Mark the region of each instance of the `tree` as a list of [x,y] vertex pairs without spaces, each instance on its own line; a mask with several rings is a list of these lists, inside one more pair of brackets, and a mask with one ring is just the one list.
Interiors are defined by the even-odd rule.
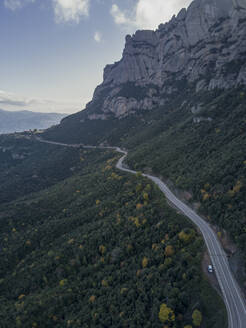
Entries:
[[199,327],[201,325],[202,319],[202,315],[200,311],[196,309],[196,311],[195,309],[192,315],[193,323],[196,327]]
[[94,295],[90,296],[89,301],[90,303],[94,303],[96,299],[96,297],[97,296]]
[[99,250],[102,255],[105,254],[106,251],[106,247],[104,245],[100,245],[99,248]]
[[191,237],[191,235],[187,233],[183,232],[185,231],[183,229],[178,235],[180,240],[184,242],[184,243],[188,243],[190,241]]
[[164,323],[167,322],[173,322],[175,319],[175,315],[172,309],[166,306],[168,305],[165,304],[161,304],[159,313],[159,317],[160,321]]
[[143,268],[147,267],[148,263],[148,258],[146,257],[144,257],[142,261],[142,266]]
[[148,201],[149,199],[148,193],[144,192],[146,193],[143,193],[143,196],[144,200]]
[[165,251],[165,255],[168,257],[173,255],[174,254],[174,250],[172,245],[168,245],[167,247],[166,245]]

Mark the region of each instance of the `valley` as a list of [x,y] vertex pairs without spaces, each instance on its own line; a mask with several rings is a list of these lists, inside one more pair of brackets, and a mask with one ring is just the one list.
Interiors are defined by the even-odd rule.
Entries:
[[[139,328],[245,328],[246,316],[246,206],[246,0],[193,0],[187,8],[183,8],[167,22],[159,25],[155,30],[139,30],[125,37],[125,46],[120,59],[104,68],[102,83],[95,88],[92,99],[83,110],[65,117],[52,117],[57,124],[43,130],[31,130],[18,133],[23,127],[21,119],[10,120],[15,133],[0,134],[0,328]],[[67,98],[70,90],[71,104],[76,102],[76,84],[80,70],[74,63],[81,62],[76,48],[72,53],[74,59],[62,64],[62,56],[57,60],[57,48],[53,53],[60,70],[53,74],[51,79],[26,71],[35,82],[37,77],[45,81],[48,92]],[[82,27],[81,17],[86,15],[85,25],[89,20],[89,5],[84,7],[77,17],[70,6],[72,2],[57,2],[53,13],[61,15],[70,10],[62,24],[73,21],[70,32]],[[15,93],[2,90],[0,102],[14,105],[41,103],[45,105],[47,101],[29,97],[17,97]],[[96,31],[94,35],[94,45],[86,41],[86,47],[91,47],[91,59],[106,47],[106,36]],[[128,12],[113,4],[110,13],[114,18],[114,24],[132,24],[133,16],[127,19]],[[24,9],[19,1],[15,3],[4,1],[3,8],[19,13]],[[55,37],[68,52],[73,44],[71,34],[63,33],[62,37],[69,36],[67,44],[61,37]],[[89,68],[84,77],[84,92],[95,74]],[[59,34],[64,30],[56,27],[62,21],[56,18],[52,30]],[[25,2],[30,11],[35,9],[35,1]],[[33,84],[31,90],[45,94]],[[34,114],[41,125],[42,115]],[[100,65],[98,56],[92,67]],[[76,68],[76,75],[69,73]]]
[[[76,155],[71,176],[55,181],[46,189],[26,190],[22,197],[5,199],[0,206],[1,218],[1,252],[0,256],[1,268],[0,277],[1,301],[1,323],[3,327],[28,327],[33,324],[43,327],[65,326],[70,325],[74,327],[127,326],[134,327],[140,325],[162,327],[164,318],[160,320],[160,308],[163,303],[175,317],[169,322],[181,327],[192,322],[192,315],[195,309],[201,313],[204,327],[220,327],[226,325],[226,315],[222,300],[210,286],[201,271],[201,258],[204,248],[202,239],[187,219],[170,208],[158,188],[142,175],[129,175],[114,168],[119,158],[118,154],[109,150],[83,149],[44,144],[24,138],[19,138],[15,151],[24,143],[26,149],[30,151],[39,149],[39,155],[32,159],[34,168],[46,152],[50,150],[50,160],[58,155],[53,151],[59,146],[59,154],[70,154],[63,162],[70,165],[71,152]],[[15,172],[21,171],[27,160],[23,159],[15,167]],[[51,178],[56,172],[54,166],[54,171],[46,171]],[[9,140],[0,138],[2,147]],[[213,307],[219,309],[215,315]],[[16,144],[12,138],[11,143]]]
[[[210,256],[211,261],[222,292],[228,313],[229,327],[236,327],[243,328],[244,322],[246,322],[246,308],[243,294],[240,289],[230,269],[226,254],[211,227],[200,217],[192,210],[175,196],[166,185],[157,177],[147,174],[142,175],[146,177],[154,182],[164,194],[167,199],[196,225],[202,234]],[[111,148],[124,155],[117,161],[116,168],[118,169],[131,174],[137,174],[137,172],[123,166],[123,162],[127,156],[127,151],[123,150],[118,147],[105,147],[107,148]],[[95,149],[95,146],[87,146],[74,144],[66,144],[49,141],[39,138],[38,140],[45,143],[58,145],[68,147],[82,147],[86,149]],[[102,146],[98,146],[97,149],[106,149]]]
[[25,131],[37,129],[46,129],[52,126],[60,123],[60,120],[66,116],[65,114],[51,113],[43,113],[33,112],[25,110],[19,111],[9,111],[0,109],[0,134],[5,134]]

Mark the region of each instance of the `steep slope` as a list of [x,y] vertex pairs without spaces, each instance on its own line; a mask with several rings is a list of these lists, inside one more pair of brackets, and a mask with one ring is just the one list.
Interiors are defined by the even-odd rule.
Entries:
[[[227,231],[241,250],[241,256],[245,260],[246,248],[246,236],[245,232],[246,218],[245,202],[246,190],[246,138],[245,133],[246,111],[246,88],[217,92],[208,94],[206,98],[200,98],[200,100],[206,99],[206,104],[200,113],[187,115],[185,107],[173,111],[161,118],[161,109],[156,116],[145,116],[141,125],[123,135],[123,144],[131,151],[128,157],[128,165],[137,170],[152,171],[173,183],[172,187],[177,188],[190,191],[189,199],[191,203],[196,202],[200,206],[199,211],[204,214],[211,223],[218,226],[219,236],[224,235],[223,228]],[[236,273],[240,275],[246,292],[245,262],[240,274],[239,266],[234,267]],[[233,256],[234,251],[228,248],[228,255]],[[112,135],[111,140],[117,137]]]
[[17,111],[13,112],[0,109],[0,134],[7,133],[19,132],[32,129],[46,129],[52,126],[52,125],[59,124],[62,118],[66,116],[65,114],[49,113],[40,113],[28,111]]
[[179,14],[166,24],[161,24],[156,31],[137,31],[133,36],[127,35],[122,59],[114,64],[105,67],[103,83],[96,88],[92,101],[86,105],[86,110],[65,119],[62,124],[69,125],[73,119],[82,123],[87,119],[91,120],[100,119],[104,120],[114,117],[122,118],[138,111],[149,110],[165,104],[180,87],[191,88],[194,93],[207,90],[230,88],[242,84],[246,85],[246,1],[226,0],[194,0],[187,10],[183,8]]
[[[167,24],[160,25],[157,31],[138,31],[131,37],[127,35],[122,60],[105,68],[103,83],[96,88],[92,102],[88,104],[85,110],[63,120],[59,126],[46,132],[45,138],[69,142],[104,143],[124,146],[131,150],[129,157],[129,165],[137,169],[151,170],[176,184],[179,188],[191,190],[192,201],[200,203],[200,211],[219,227],[221,236],[223,228],[227,231],[245,255],[246,253],[245,219],[246,215],[244,203],[246,192],[245,167],[246,141],[245,137],[246,105],[246,1],[194,0],[187,10],[183,10]],[[245,264],[240,273],[240,277],[246,289]]]
[[[225,308],[219,296],[211,287],[201,272],[201,259],[204,249],[202,238],[187,219],[168,206],[163,196],[151,182],[140,175],[134,176],[122,173],[114,168],[118,155],[110,151],[103,151],[84,149],[72,149],[70,153],[74,158],[73,164],[67,156],[68,148],[60,147],[59,157],[57,146],[45,144],[19,137],[15,145],[15,152],[22,152],[24,147],[39,156],[34,157],[30,156],[29,165],[34,166],[54,148],[50,160],[54,161],[63,154],[64,167],[77,166],[70,175],[38,188],[38,192],[27,193],[11,202],[5,199],[0,198],[0,238],[1,242],[0,255],[0,291],[1,307],[0,316],[1,328],[56,327],[153,327],[161,328],[166,320],[159,315],[161,305],[166,305],[172,315],[171,325],[181,328],[192,323],[192,314],[195,309],[201,311],[203,328],[216,328],[227,327]],[[11,144],[16,136],[0,138],[0,142],[7,144],[9,138]],[[23,165],[15,165],[15,176],[22,171]],[[51,179],[56,177],[56,172],[50,170],[46,173]],[[39,175],[36,180],[39,187],[44,178]],[[16,181],[16,188],[21,185],[23,181]],[[27,159],[24,166],[28,167]],[[14,164],[9,163],[9,169]]]
[[[241,83],[246,84],[246,10],[233,7],[231,0],[224,1],[208,0],[203,1],[197,0],[192,3],[186,12],[185,8],[167,24],[161,24],[157,31],[137,31],[132,37],[127,35],[122,60],[105,68],[103,84],[96,89],[92,102],[87,105],[89,118],[96,118],[89,111],[99,114],[101,110],[106,116],[112,113],[117,117],[121,117],[139,109],[146,110],[165,104],[166,100],[175,90],[177,81],[185,80],[193,85],[196,91],[202,90],[210,90],[216,88],[228,88]],[[96,107],[103,97],[107,89],[107,95],[103,101],[101,108]]]
[[62,149],[60,147],[38,144],[35,140],[31,140],[27,133],[24,134],[0,135],[0,142],[0,203],[10,202],[22,196],[25,196],[43,189],[57,183],[62,180],[70,176],[76,172],[80,166],[78,152],[73,149]]

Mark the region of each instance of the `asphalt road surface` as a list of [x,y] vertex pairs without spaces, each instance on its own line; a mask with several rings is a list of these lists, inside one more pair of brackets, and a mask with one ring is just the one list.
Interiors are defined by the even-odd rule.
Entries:
[[[228,315],[228,328],[246,328],[246,310],[245,299],[230,269],[227,257],[219,241],[215,232],[211,228],[209,224],[190,208],[176,197],[165,184],[158,178],[154,176],[146,174],[142,175],[153,181],[165,195],[167,199],[197,226],[202,234],[208,250],[213,266],[216,275],[222,292]],[[44,140],[40,138],[35,138],[41,142],[42,142],[69,147],[79,147],[90,148],[113,149],[123,154],[123,155],[116,164],[116,168],[129,173],[136,174],[137,172],[124,167],[123,162],[127,155],[127,152],[117,147],[104,147],[88,146],[81,144],[68,144]]]

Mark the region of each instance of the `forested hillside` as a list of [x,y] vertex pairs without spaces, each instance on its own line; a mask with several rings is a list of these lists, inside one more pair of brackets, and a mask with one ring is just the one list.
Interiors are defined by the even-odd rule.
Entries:
[[[47,177],[53,182],[44,186],[43,175],[38,174],[36,190],[24,190],[24,198],[17,194],[11,199],[3,199],[0,207],[1,241],[0,264],[0,293],[1,305],[0,320],[2,328],[21,327],[161,327],[165,324],[170,327],[199,326],[201,319],[203,328],[226,327],[226,315],[224,306],[219,296],[210,286],[201,272],[201,261],[204,249],[203,241],[189,221],[168,206],[163,196],[155,186],[139,174],[135,176],[123,173],[113,168],[119,155],[110,151],[71,149],[43,144],[20,137],[16,140],[11,137],[11,143],[15,145],[15,152],[21,149],[36,156],[30,155],[30,171],[41,166],[40,160],[49,153],[53,161],[58,157],[62,159],[64,168],[71,166],[70,157],[74,158],[72,174],[57,177],[54,169],[45,171]],[[28,161],[17,164],[6,159],[4,173],[14,169],[15,175],[26,167]],[[17,190],[24,180],[16,180]],[[2,145],[8,142],[6,138],[1,140]]]
[[80,168],[78,152],[71,148],[66,148],[64,149],[58,146],[51,146],[46,144],[38,143],[34,140],[30,139],[30,136],[27,132],[26,134],[4,135],[0,137],[0,182],[1,186],[0,193],[0,203],[7,202],[28,194],[48,187],[70,176]]
[[[227,231],[241,250],[241,255],[245,261],[246,247],[246,211],[244,207],[246,191],[246,137],[245,133],[246,113],[246,95],[245,88],[223,92],[216,92],[207,95],[206,104],[198,114],[187,116],[184,108],[180,110],[175,110],[172,116],[173,120],[161,121],[151,124],[152,128],[146,128],[143,132],[139,131],[133,138],[128,138],[125,144],[133,150],[128,157],[128,164],[138,170],[151,170],[165,179],[169,179],[180,189],[191,191],[192,195],[191,203],[198,200],[201,204],[199,211],[204,214],[210,222]],[[243,280],[246,289],[246,275]]]
[[[190,221],[168,205],[163,195],[141,172],[152,173],[168,183],[175,189],[190,195],[188,201],[209,222],[220,238],[226,236],[229,260],[242,286],[246,292],[246,211],[245,207],[246,189],[246,8],[244,0],[194,0],[187,9],[182,9],[178,15],[154,31],[139,31],[127,37],[122,57],[118,62],[105,67],[103,81],[95,90],[92,100],[84,110],[63,119],[60,124],[39,134],[43,139],[70,144],[77,144],[76,148],[41,143],[34,132],[0,136],[0,324],[1,328],[57,327],[90,328],[98,327],[213,328],[227,328],[226,310],[219,295],[208,282],[202,270],[205,247],[202,237]],[[86,149],[78,144],[116,146],[127,149],[127,165],[140,173],[135,175],[127,174],[114,168],[120,155],[112,150]],[[211,273],[210,277],[216,287],[216,276]]]
[[[82,123],[71,120],[69,124],[49,130],[45,133],[45,137],[49,139],[96,144],[103,143],[111,145],[120,145],[127,148],[129,152],[127,159],[129,166],[137,170],[151,171],[167,180],[171,180],[178,188],[190,191],[192,195],[191,202],[201,202],[199,211],[207,217],[210,222],[227,231],[241,251],[241,256],[245,261],[246,247],[246,214],[244,205],[246,192],[246,139],[245,134],[246,112],[246,90],[244,86],[237,88],[226,90],[201,91],[195,94],[192,87],[184,83],[183,85],[179,85],[174,97],[170,98],[166,105],[151,111],[139,111],[124,119],[98,120],[86,121]],[[245,267],[241,273],[241,279],[246,289],[246,283]],[[75,131],[69,134],[69,130]]]

